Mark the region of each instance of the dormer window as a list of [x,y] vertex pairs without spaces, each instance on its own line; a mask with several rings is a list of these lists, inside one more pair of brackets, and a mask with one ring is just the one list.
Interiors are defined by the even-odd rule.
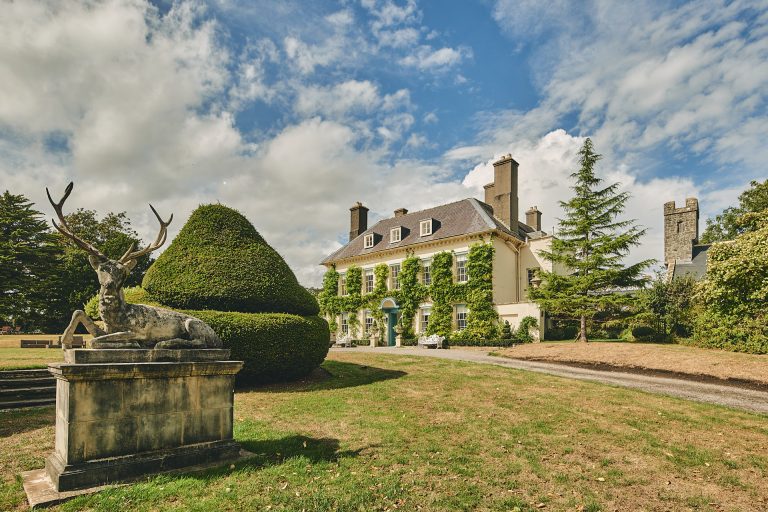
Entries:
[[397,228],[392,228],[390,231],[390,243],[396,243],[401,241],[401,227],[395,227]]
[[433,219],[428,219],[420,221],[420,236],[427,236],[432,234],[433,230]]
[[371,233],[364,236],[364,247],[365,249],[372,248],[374,245],[374,235],[375,234]]

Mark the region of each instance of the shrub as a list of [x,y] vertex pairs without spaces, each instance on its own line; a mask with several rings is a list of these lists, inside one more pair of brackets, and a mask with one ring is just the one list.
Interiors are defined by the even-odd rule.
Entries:
[[275,313],[247,313],[204,311],[187,311],[191,314],[208,323],[221,338],[225,348],[231,349],[231,359],[244,361],[244,367],[237,376],[238,384],[259,384],[268,382],[287,381],[304,376],[321,364],[328,352],[330,335],[327,322],[316,316],[303,316]]
[[522,320],[516,332],[516,340],[523,342],[530,342],[534,340],[530,332],[531,328],[536,329],[538,328],[538,321],[534,317],[530,316],[525,316]]
[[444,342],[444,346],[449,341],[451,346],[455,346],[460,347],[460,346],[473,347],[509,347],[521,343],[520,341],[512,339],[456,339],[452,337],[451,339]]
[[295,276],[283,259],[261,236],[250,222],[240,213],[223,205],[213,204],[201,206],[194,211],[176,238],[151,266],[144,278],[143,287],[154,299],[173,308],[247,312],[277,312],[301,315],[316,315],[320,311],[316,299],[296,280]]
[[509,340],[513,338],[513,334],[511,326],[509,322],[505,320],[501,330],[501,333],[500,338],[505,340]]
[[652,341],[656,338],[657,332],[652,326],[648,325],[637,325],[631,329],[631,333],[633,338],[638,341]]

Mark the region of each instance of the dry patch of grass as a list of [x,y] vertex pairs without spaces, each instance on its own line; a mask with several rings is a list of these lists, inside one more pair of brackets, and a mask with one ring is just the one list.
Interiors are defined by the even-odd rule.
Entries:
[[[570,510],[736,510],[755,511],[768,509],[768,427],[764,416],[625,389],[490,366],[420,357],[337,352],[323,365],[333,377],[300,385],[276,386],[236,393],[235,436],[256,457],[235,466],[197,475],[160,477],[76,500],[59,507],[63,510],[396,510]],[[0,413],[2,440],[0,510],[23,506],[23,493],[14,473],[40,466],[53,444],[52,413],[50,408],[21,417]]]
[[48,363],[55,362],[59,362],[63,360],[63,350],[55,348],[0,348],[0,370],[42,368],[47,367]]
[[621,342],[617,343],[605,342],[586,343],[566,342],[546,342],[521,345],[509,348],[495,349],[494,354],[517,359],[588,364],[602,364],[625,368],[641,368],[682,373],[699,376],[707,376],[722,379],[736,379],[753,381],[768,385],[768,355],[758,355],[737,353],[677,345],[633,343]]

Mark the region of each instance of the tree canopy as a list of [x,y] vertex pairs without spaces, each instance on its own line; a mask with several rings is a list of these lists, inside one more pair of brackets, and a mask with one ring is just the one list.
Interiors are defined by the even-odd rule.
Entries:
[[588,137],[579,152],[579,169],[571,174],[574,196],[569,200],[560,202],[566,216],[559,220],[559,228],[549,251],[542,251],[540,255],[553,264],[553,271],[540,270],[541,286],[530,290],[530,297],[548,312],[580,320],[579,341],[587,341],[587,320],[593,318],[597,313],[620,309],[635,300],[629,294],[619,293],[620,289],[641,286],[646,280],[643,273],[654,260],[644,260],[631,265],[623,265],[623,259],[632,247],[637,245],[646,231],[636,226],[634,220],[619,220],[629,197],[628,192],[619,192],[620,183],[602,186],[603,180],[595,174],[595,166],[602,157],[594,151],[592,142]]
[[738,206],[727,208],[713,219],[707,219],[707,225],[701,237],[702,243],[710,243],[718,241],[732,240],[742,233],[755,230],[759,227],[752,222],[754,218],[750,217],[744,219],[745,214],[758,212],[768,209],[768,179],[762,182],[752,181],[749,188],[740,194]]

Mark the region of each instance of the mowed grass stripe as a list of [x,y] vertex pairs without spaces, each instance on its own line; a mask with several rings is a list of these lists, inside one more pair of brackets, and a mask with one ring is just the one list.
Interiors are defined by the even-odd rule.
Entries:
[[[235,436],[256,457],[235,466],[192,476],[154,478],[144,482],[75,500],[59,507],[66,510],[522,510],[766,510],[768,491],[768,428],[765,416],[619,388],[484,365],[423,358],[337,352],[323,366],[334,376],[326,380],[243,391],[236,395]],[[39,466],[53,446],[52,412],[48,410],[0,415],[5,448],[0,456],[4,482],[0,488],[0,510],[23,506],[24,495],[14,473]]]

